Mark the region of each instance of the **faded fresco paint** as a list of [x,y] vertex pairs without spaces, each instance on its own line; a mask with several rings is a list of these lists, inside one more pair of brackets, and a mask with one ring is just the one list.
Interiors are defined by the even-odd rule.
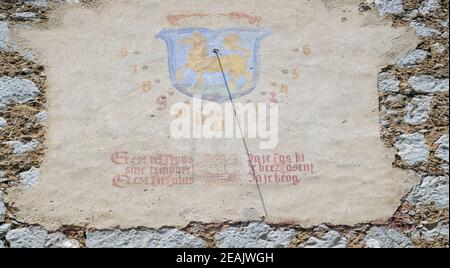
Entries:
[[228,100],[229,98],[218,61],[213,50],[218,49],[222,58],[224,71],[226,73],[231,92],[233,98],[238,98],[251,92],[256,86],[259,75],[259,53],[260,43],[265,36],[269,34],[268,30],[256,29],[225,29],[212,31],[207,29],[197,28],[189,28],[177,30],[162,30],[157,37],[163,39],[167,45],[170,76],[173,86],[181,92],[189,96],[199,96],[207,100],[221,102]]
[[[416,180],[404,172],[392,167],[395,152],[381,143],[378,109],[377,75],[382,68],[417,45],[414,34],[402,28],[393,28],[374,13],[359,14],[357,1],[256,0],[252,1],[221,0],[209,1],[105,0],[96,8],[72,7],[51,15],[58,23],[39,30],[20,29],[21,43],[31,47],[46,69],[49,84],[47,90],[49,121],[46,156],[41,168],[39,183],[33,188],[9,190],[6,196],[18,210],[16,216],[19,221],[42,224],[50,230],[65,225],[87,226],[93,228],[183,226],[192,221],[205,222],[254,220],[265,217],[256,183],[260,185],[269,216],[268,221],[279,223],[289,222],[309,226],[325,222],[333,224],[352,224],[390,217]],[[206,138],[202,135],[176,139],[171,136],[171,124],[176,119],[187,118],[191,127],[223,129],[220,116],[211,122],[211,116],[202,112],[210,104],[219,105],[222,111],[229,105],[223,82],[210,49],[219,47],[236,104],[258,107],[278,107],[278,144],[269,150],[260,148],[261,138],[247,138],[251,164],[255,171],[254,177],[241,138]],[[186,113],[171,113],[171,107],[184,103]],[[196,94],[203,98],[199,108],[191,96]]]

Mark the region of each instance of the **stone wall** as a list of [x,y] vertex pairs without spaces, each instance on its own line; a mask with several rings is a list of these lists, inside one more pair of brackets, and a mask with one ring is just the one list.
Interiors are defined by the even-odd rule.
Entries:
[[31,27],[49,23],[48,12],[66,5],[96,5],[96,1],[1,0],[0,8],[0,248],[37,247],[267,247],[375,247],[448,247],[449,226],[448,127],[449,114],[448,41],[448,0],[389,0],[361,1],[360,12],[375,10],[392,22],[392,27],[403,26],[411,27],[421,39],[417,48],[400,58],[395,65],[386,66],[378,73],[380,122],[382,130],[382,139],[386,146],[395,148],[397,152],[394,165],[419,174],[423,181],[403,198],[403,203],[388,221],[364,223],[353,226],[334,226],[325,223],[311,228],[288,224],[272,225],[262,222],[191,223],[183,229],[168,227],[156,230],[145,228],[126,230],[90,230],[77,226],[63,226],[58,231],[50,233],[40,226],[17,221],[14,216],[17,211],[13,203],[4,203],[6,189],[22,184],[32,186],[39,178],[39,168],[45,155],[44,143],[46,132],[46,79],[45,68],[35,62],[31,52],[18,49],[10,33],[14,27]]

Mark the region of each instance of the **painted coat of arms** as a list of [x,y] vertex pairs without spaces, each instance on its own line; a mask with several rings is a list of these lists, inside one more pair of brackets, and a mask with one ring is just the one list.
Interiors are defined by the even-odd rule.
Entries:
[[260,29],[244,29],[238,28],[222,29],[214,31],[202,28],[187,28],[176,30],[164,30],[156,36],[165,41],[168,48],[168,55],[170,78],[174,87],[181,92],[189,96],[199,96],[204,99],[220,103],[229,99],[228,93],[217,57],[213,50],[219,49],[222,65],[230,90],[233,99],[249,94],[256,86],[259,74],[259,49],[262,39],[271,32]]

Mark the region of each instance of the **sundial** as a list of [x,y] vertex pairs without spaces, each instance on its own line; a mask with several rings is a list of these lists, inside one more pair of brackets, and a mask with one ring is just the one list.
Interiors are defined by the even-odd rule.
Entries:
[[38,222],[51,230],[67,224],[94,228],[184,226],[191,222],[211,222],[263,220],[275,223],[296,223],[307,226],[323,223],[352,224],[387,218],[396,210],[403,195],[409,191],[415,180],[407,178],[406,172],[392,167],[395,153],[381,142],[378,108],[377,75],[383,67],[416,45],[414,35],[402,28],[392,28],[375,14],[358,12],[357,1],[265,1],[166,1],[143,0],[139,1],[103,1],[98,7],[91,9],[75,6],[51,14],[57,23],[44,29],[22,30],[19,35],[46,67],[48,79],[48,123],[47,154],[40,171],[39,183],[33,187],[15,189],[9,194],[18,209],[17,218],[29,223]]

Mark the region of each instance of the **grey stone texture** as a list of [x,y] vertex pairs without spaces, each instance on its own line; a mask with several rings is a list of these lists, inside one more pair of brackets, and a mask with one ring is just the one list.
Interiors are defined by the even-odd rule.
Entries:
[[447,134],[442,136],[434,143],[438,146],[435,152],[436,157],[447,162],[449,162],[449,135]]
[[23,172],[19,174],[21,181],[22,185],[26,188],[32,187],[36,185],[38,183],[39,179],[39,169],[32,167],[30,170]]
[[427,58],[428,52],[424,50],[420,49],[417,49],[407,54],[396,61],[396,64],[400,67],[405,68],[412,67],[416,66],[422,62]]
[[158,230],[111,230],[89,231],[86,236],[86,245],[90,248],[200,248],[205,247],[205,242],[201,239],[185,232],[175,229],[164,229],[166,228]]
[[19,13],[14,13],[9,16],[13,19],[20,20],[32,20],[36,18],[37,16],[37,14],[33,12],[17,12]]
[[444,79],[438,79],[432,76],[428,75],[422,75],[420,76],[412,76],[408,81],[410,85],[416,92],[423,93],[429,93],[444,92],[449,91],[449,80],[448,78]]
[[257,247],[266,248],[280,248],[287,247],[289,243],[294,237],[296,232],[293,230],[283,230],[285,229],[276,230],[264,223],[251,223],[247,226],[239,227],[229,227],[219,232],[216,237],[218,247],[223,248],[259,248]]
[[65,235],[62,233],[51,233],[53,234],[49,234],[46,240],[45,247],[48,248],[80,248],[81,246],[79,242],[75,240],[71,239],[70,239]]
[[394,229],[383,227],[372,227],[366,235],[364,239],[365,244],[369,248],[407,248],[412,247],[412,243],[409,238],[400,232]]
[[38,141],[33,139],[33,140],[29,142],[13,141],[6,142],[3,144],[6,144],[12,147],[13,151],[13,154],[22,154],[33,151],[35,149],[36,149],[39,144],[39,142]]
[[8,223],[4,223],[6,224],[0,224],[0,238],[1,238],[11,230],[11,227],[12,225]]
[[0,21],[0,49],[5,49],[8,47],[9,35],[9,29],[7,23],[3,21]]
[[405,108],[405,112],[404,121],[409,124],[414,125],[418,125],[423,123],[426,122],[429,117],[429,113],[431,112],[431,97],[425,96],[417,96],[419,97],[414,97],[407,105]]
[[44,248],[48,235],[47,231],[39,227],[31,227],[27,228],[14,229],[8,232],[5,239],[9,242],[11,248]]
[[421,5],[419,9],[419,13],[423,15],[428,15],[434,13],[437,9],[439,5],[439,4],[438,0],[424,0]]
[[399,91],[399,86],[400,82],[396,76],[392,74],[384,72],[385,73],[380,73],[378,76],[378,90],[383,93],[394,93]]
[[405,199],[416,204],[429,204],[433,203],[439,208],[444,208],[449,207],[449,176],[426,176],[422,181],[420,185],[415,186]]
[[3,191],[0,190],[0,222],[1,222],[5,219],[6,215],[6,207],[4,203],[3,196]]
[[24,1],[35,6],[40,7],[47,7],[48,5],[48,4],[47,0],[26,0]]
[[10,104],[21,104],[33,100],[37,97],[40,92],[34,82],[26,79],[6,77],[0,77],[0,108]]
[[415,30],[416,34],[417,35],[421,37],[428,37],[436,35],[441,34],[438,30],[428,27],[424,24],[416,21],[411,21],[410,26]]
[[42,111],[40,112],[35,116],[38,122],[41,123],[45,123],[48,119],[48,113],[46,111]]
[[4,118],[0,117],[0,131],[5,128],[6,128],[7,124],[7,122]]
[[404,162],[406,164],[409,166],[413,166],[421,164],[427,160],[429,156],[429,150],[427,145],[426,140],[424,135],[420,133],[414,133],[412,134],[404,134],[399,136],[396,141],[395,146],[398,150],[398,154]]
[[377,8],[380,15],[382,16],[392,14],[399,14],[404,12],[403,4],[403,0],[375,0],[375,4]]
[[335,231],[329,231],[329,232],[324,235],[324,236],[320,238],[314,237],[309,238],[307,242],[305,243],[304,247],[307,248],[346,248],[347,246],[347,239]]

